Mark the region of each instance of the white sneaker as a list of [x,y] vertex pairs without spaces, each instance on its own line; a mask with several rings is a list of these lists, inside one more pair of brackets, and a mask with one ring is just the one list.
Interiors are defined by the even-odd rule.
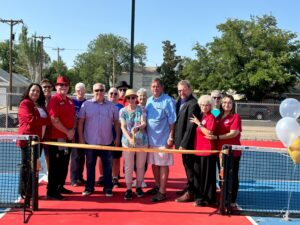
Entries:
[[[142,188],[147,188],[147,184],[143,181],[141,185]],[[134,180],[132,184],[132,187],[136,187],[136,180]]]
[[142,188],[147,188],[147,184],[143,181],[141,185]]
[[137,181],[135,179],[132,184],[132,187],[136,187],[136,185]]

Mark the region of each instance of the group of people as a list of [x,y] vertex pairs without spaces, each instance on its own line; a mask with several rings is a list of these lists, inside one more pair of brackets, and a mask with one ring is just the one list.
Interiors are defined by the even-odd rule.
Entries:
[[[25,92],[21,100],[18,114],[19,122],[19,134],[27,134],[38,135],[41,140],[49,140],[55,142],[71,142],[101,146],[101,150],[83,149],[72,149],[48,145],[43,146],[48,174],[47,199],[60,200],[64,198],[63,194],[71,194],[72,191],[64,187],[71,157],[70,173],[71,185],[76,186],[86,185],[82,195],[87,196],[93,194],[96,185],[103,185],[103,193],[108,197],[113,196],[113,188],[119,187],[120,167],[120,159],[123,154],[124,166],[123,171],[125,176],[126,190],[123,198],[128,201],[134,197],[132,189],[135,186],[135,196],[142,198],[145,194],[142,187],[145,187],[144,176],[147,164],[151,164],[155,185],[145,193],[152,195],[151,202],[160,202],[167,198],[167,183],[169,175],[169,167],[174,164],[173,154],[159,151],[163,149],[195,150],[195,154],[182,154],[182,162],[184,166],[187,180],[186,187],[177,193],[180,195],[175,202],[194,202],[195,206],[203,206],[216,203],[217,180],[222,173],[222,165],[219,152],[224,144],[240,145],[241,121],[239,115],[235,113],[235,105],[233,97],[229,95],[221,96],[220,92],[216,90],[209,95],[203,95],[197,100],[193,95],[191,84],[187,80],[183,80],[178,83],[178,101],[164,93],[164,86],[160,78],[153,79],[150,87],[152,94],[148,99],[146,90],[142,88],[136,92],[124,81],[109,89],[106,96],[106,86],[100,82],[93,85],[93,98],[86,100],[85,95],[85,86],[82,82],[75,85],[76,98],[72,99],[67,95],[71,84],[65,76],[58,76],[55,85],[56,93],[51,97],[53,86],[49,80],[43,80],[40,84],[32,83]],[[240,155],[237,151],[234,156],[234,166],[233,203],[236,199],[238,188],[238,171]],[[125,151],[107,151],[104,146],[122,146]],[[99,157],[99,181],[95,181],[96,165]],[[151,152],[137,151],[140,148],[149,148],[158,150]],[[86,165],[86,182],[83,178],[84,165]],[[135,152],[126,150],[126,148],[138,148]],[[133,176],[135,170],[136,179],[133,185]]]

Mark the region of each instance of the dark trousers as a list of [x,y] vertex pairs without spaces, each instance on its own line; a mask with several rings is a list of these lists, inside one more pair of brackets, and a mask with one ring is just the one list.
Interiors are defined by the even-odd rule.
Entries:
[[112,159],[113,159],[111,151],[101,150],[85,150],[86,156],[87,179],[85,189],[90,191],[94,191],[95,181],[95,169],[98,155],[100,158],[101,156],[103,170],[104,186],[103,191],[106,192],[106,190],[112,190],[113,185],[112,182]]
[[209,156],[195,156],[195,162],[194,166],[195,174],[194,180],[195,188],[195,195],[196,199],[201,199],[210,203],[215,203],[216,201],[216,165],[217,157],[216,155],[213,155]]
[[236,203],[237,196],[239,187],[239,170],[240,158],[242,157],[233,157],[233,177],[232,194],[232,203]]
[[182,158],[183,166],[184,166],[187,178],[187,190],[190,194],[194,194],[195,190],[194,183],[194,166],[195,156],[191,154],[182,154]]
[[[62,149],[60,151],[59,147],[55,146],[49,146],[49,164],[48,179],[48,183],[47,187],[48,191],[47,193],[50,194],[57,193],[59,187],[64,186],[68,171],[69,162],[70,156],[70,151],[68,148]],[[58,141],[56,140],[50,140],[53,141]]]
[[75,183],[79,180],[83,180],[83,175],[85,160],[85,149],[75,148],[74,147],[71,151],[71,163],[70,168],[71,176],[70,174],[71,182],[71,183]]

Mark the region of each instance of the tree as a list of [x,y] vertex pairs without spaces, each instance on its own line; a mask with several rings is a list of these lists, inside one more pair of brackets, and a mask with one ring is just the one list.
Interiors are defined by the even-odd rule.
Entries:
[[256,100],[260,100],[274,94],[280,94],[295,86],[300,69],[300,46],[299,41],[294,39],[298,36],[291,32],[282,30],[277,27],[276,19],[272,16],[265,15],[261,17],[251,17],[250,21],[233,19],[229,19],[223,24],[217,26],[218,31],[221,33],[221,37],[215,37],[213,41],[205,46],[196,44],[194,48],[197,52],[198,59],[190,62],[183,71],[184,77],[191,77],[194,85],[198,87],[201,91],[216,89],[226,90],[233,89],[240,93],[246,94],[248,99]]
[[[40,75],[41,75],[40,67],[41,65],[41,53],[42,49],[41,42],[34,38],[28,38],[28,30],[26,26],[22,26],[22,31],[19,37],[18,53],[18,58],[17,63],[19,67],[22,71],[19,72],[26,75],[27,75],[31,81],[35,82],[39,82],[41,79]],[[47,69],[49,65],[50,61],[50,57],[44,52],[44,56],[43,69]]]
[[[0,45],[0,68],[1,68],[6,71],[9,71],[9,42],[8,40],[4,42],[1,42]],[[18,56],[17,51],[13,50],[12,60],[13,62],[11,63],[15,64]],[[13,69],[15,69],[14,66]]]
[[161,74],[161,78],[164,84],[164,88],[165,92],[172,96],[176,96],[177,94],[177,84],[179,81],[179,75],[181,68],[180,61],[181,63],[181,57],[175,55],[176,51],[176,44],[173,44],[168,40],[162,42],[163,44],[163,61],[162,65],[157,68],[157,72]]
[[[125,38],[111,34],[101,34],[88,45],[88,50],[84,53],[77,56],[75,60],[75,70],[82,82],[86,84],[88,90],[92,90],[92,85],[97,82],[102,82],[108,86],[112,86],[116,79],[117,75],[121,74],[122,71],[129,71],[130,63],[130,46],[129,42]],[[146,46],[143,44],[137,44],[135,47],[135,53],[134,57],[136,65],[144,66],[144,62],[146,59]]]

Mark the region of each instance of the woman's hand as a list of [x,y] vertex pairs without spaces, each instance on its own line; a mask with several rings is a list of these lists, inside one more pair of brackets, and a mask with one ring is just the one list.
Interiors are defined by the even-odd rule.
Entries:
[[139,127],[133,127],[131,131],[132,134],[134,134],[138,132],[139,131]]
[[204,137],[207,139],[212,140],[217,140],[217,136],[215,135],[208,135]]
[[193,114],[194,115],[190,118],[190,122],[194,123],[198,126],[202,125],[201,124],[201,123],[195,115]]
[[133,138],[129,138],[128,140],[130,148],[131,147],[135,147],[135,142]]

